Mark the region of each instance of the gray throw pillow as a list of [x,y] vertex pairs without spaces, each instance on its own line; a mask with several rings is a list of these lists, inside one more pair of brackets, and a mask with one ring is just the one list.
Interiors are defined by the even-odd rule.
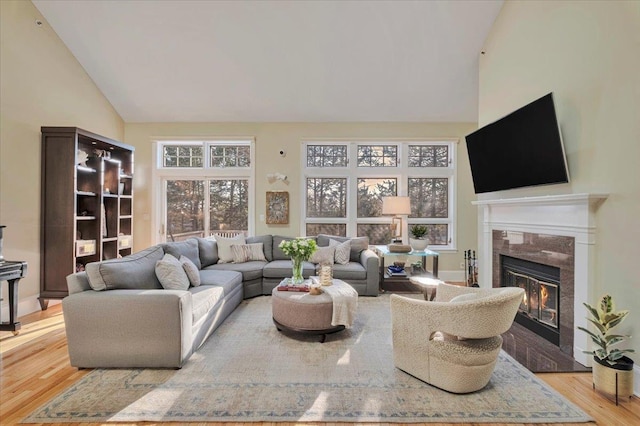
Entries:
[[351,242],[351,246],[350,261],[359,262],[361,253],[368,248],[369,244],[369,240],[367,236],[359,237],[346,237],[329,235],[323,234],[318,234],[317,241],[319,246],[328,246],[331,239],[333,239],[339,242],[343,242],[348,240]]
[[318,247],[314,253],[311,256],[309,260],[312,263],[318,264],[322,263],[324,264],[328,263],[333,264],[334,260],[336,246],[340,244],[335,240],[331,240],[329,246],[325,247]]
[[233,256],[233,263],[243,263],[251,261],[261,261],[266,262],[263,250],[263,243],[256,243],[252,244],[244,244],[232,245],[231,248]]
[[190,285],[189,279],[180,261],[170,254],[165,254],[162,259],[156,262],[155,271],[157,277],[164,289],[175,290],[187,290]]
[[201,283],[201,281],[198,268],[196,266],[191,260],[184,256],[181,256],[179,260],[188,278],[191,285],[195,287],[199,286]]
[[263,244],[263,250],[265,258],[269,262],[273,260],[273,235],[264,235],[260,236],[248,237],[246,239],[246,244],[261,243]]
[[155,289],[162,288],[155,274],[155,265],[157,261],[162,259],[164,252],[161,246],[157,245],[127,256],[122,258],[90,263],[85,266],[85,268],[91,289],[98,291],[116,289]]
[[198,243],[199,255],[201,265],[201,269],[214,264],[219,261],[217,243],[214,237],[207,237],[205,238],[196,238]]
[[[336,244],[334,244],[335,248],[335,263],[344,265],[349,263],[350,259],[350,242],[349,240],[342,242],[338,242],[334,240]],[[332,244],[330,240],[330,248]]]
[[196,266],[199,270],[201,268],[201,264],[199,254],[198,242],[195,238],[191,238],[185,241],[164,243],[162,246],[164,252],[173,255],[177,260],[182,256],[189,258]]

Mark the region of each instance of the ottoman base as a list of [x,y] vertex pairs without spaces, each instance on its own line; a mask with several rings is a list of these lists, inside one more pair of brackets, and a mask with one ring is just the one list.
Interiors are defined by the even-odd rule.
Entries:
[[309,329],[295,328],[284,325],[280,323],[273,317],[273,321],[278,331],[286,331],[298,333],[306,335],[321,335],[320,343],[324,343],[326,339],[326,335],[329,334],[339,332],[345,329],[345,325],[332,326],[334,327],[323,329]]

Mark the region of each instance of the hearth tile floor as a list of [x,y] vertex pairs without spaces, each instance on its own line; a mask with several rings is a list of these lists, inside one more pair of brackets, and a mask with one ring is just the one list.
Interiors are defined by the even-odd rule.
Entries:
[[502,335],[503,339],[503,349],[525,367],[534,373],[555,372],[579,372],[590,371],[591,369],[582,365],[574,360],[571,356],[563,352],[556,346],[527,329],[519,324],[514,322],[512,326],[507,332]]

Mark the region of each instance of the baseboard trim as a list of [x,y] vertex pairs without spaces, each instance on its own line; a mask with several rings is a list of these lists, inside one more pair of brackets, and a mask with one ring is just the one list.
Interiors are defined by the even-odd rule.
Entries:
[[[18,311],[17,316],[18,318],[41,310],[40,304],[37,296],[28,296],[28,297],[20,299],[18,303]],[[4,301],[3,299],[0,309],[0,321],[5,322],[9,322],[9,304],[5,294],[3,294]],[[49,299],[49,306],[53,306],[57,304],[61,303],[61,300],[55,299]]]
[[438,278],[444,281],[457,282],[464,282],[465,278],[464,271],[459,271],[452,270],[448,271],[439,271],[438,276]]

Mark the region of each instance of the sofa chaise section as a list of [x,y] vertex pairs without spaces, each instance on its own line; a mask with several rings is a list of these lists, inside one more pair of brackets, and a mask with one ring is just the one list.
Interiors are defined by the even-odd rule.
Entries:
[[155,264],[165,254],[161,246],[155,246],[126,257],[87,265],[87,271],[69,275],[67,281],[70,295],[62,300],[71,366],[82,368],[115,367],[119,368],[152,367],[179,368],[204,342],[207,338],[239,304],[243,298],[242,274],[234,271],[222,271],[216,274],[200,271],[201,285],[184,290],[164,290],[155,276]]

